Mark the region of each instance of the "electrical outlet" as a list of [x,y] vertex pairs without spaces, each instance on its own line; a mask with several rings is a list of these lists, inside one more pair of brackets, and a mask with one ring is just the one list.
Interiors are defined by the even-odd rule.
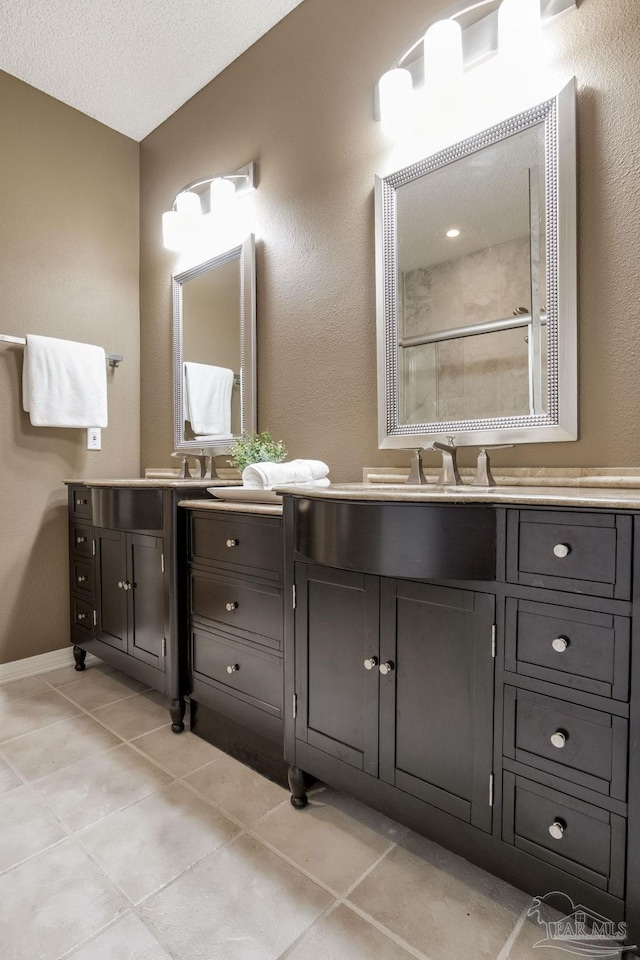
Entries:
[[101,428],[87,428],[87,450],[101,450]]

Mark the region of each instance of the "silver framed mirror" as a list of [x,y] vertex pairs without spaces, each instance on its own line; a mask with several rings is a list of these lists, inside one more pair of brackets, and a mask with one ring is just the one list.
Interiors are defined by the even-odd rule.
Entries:
[[555,96],[478,134],[389,175],[375,178],[379,448],[418,448],[441,436],[454,437],[457,446],[577,440],[576,142],[574,81]]
[[254,432],[257,424],[255,239],[252,234],[241,244],[173,277],[174,429],[175,450],[204,449],[212,453],[224,453],[241,433]]

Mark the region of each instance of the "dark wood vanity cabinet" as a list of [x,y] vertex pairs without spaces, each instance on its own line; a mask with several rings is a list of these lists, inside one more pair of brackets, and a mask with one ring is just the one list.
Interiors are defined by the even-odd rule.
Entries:
[[[304,806],[309,775],[336,785],[538,897],[557,891],[614,922],[626,921],[629,942],[638,942],[640,929],[640,664],[630,657],[637,628],[634,616],[633,514],[610,511],[489,507],[493,520],[474,505],[355,503],[285,496],[286,569],[296,605],[286,616],[285,744],[294,806]],[[460,544],[467,509],[474,556],[466,560]],[[374,530],[378,547],[370,549]],[[414,577],[421,564],[425,576]]]
[[277,781],[286,782],[286,767],[283,755],[283,616],[282,581],[283,562],[281,517],[227,510],[189,510],[185,511],[189,562],[188,577],[188,632],[183,641],[188,650],[189,693],[191,705],[191,729],[195,733]]

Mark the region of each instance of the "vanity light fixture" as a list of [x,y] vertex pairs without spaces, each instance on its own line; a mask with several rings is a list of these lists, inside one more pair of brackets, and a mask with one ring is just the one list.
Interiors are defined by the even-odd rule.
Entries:
[[456,238],[460,236],[460,230],[455,228],[451,228],[446,232],[446,236],[449,238]]
[[192,244],[195,235],[212,227],[223,227],[233,214],[234,201],[256,189],[257,171],[255,162],[252,161],[243,167],[233,172],[220,173],[194,181],[184,186],[175,197],[171,209],[162,215],[163,241],[165,248],[177,252],[182,252]]

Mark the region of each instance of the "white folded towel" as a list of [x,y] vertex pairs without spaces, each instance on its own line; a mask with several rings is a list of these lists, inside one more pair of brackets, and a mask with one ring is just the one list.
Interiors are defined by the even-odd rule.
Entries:
[[198,436],[215,435],[224,435],[231,436],[231,403],[234,374],[232,370],[207,364],[184,362],[184,412],[185,420],[189,420],[193,433]]
[[289,485],[322,486],[330,486],[328,478],[329,468],[326,463],[316,460],[297,459],[292,461],[281,463],[265,462],[252,464],[245,468],[242,475],[243,485],[248,488],[259,489],[270,489],[275,486]]
[[106,360],[104,349],[98,346],[42,336],[28,335],[24,352],[23,373],[23,409],[29,413],[33,426],[74,428],[83,427],[106,427],[108,423]]

